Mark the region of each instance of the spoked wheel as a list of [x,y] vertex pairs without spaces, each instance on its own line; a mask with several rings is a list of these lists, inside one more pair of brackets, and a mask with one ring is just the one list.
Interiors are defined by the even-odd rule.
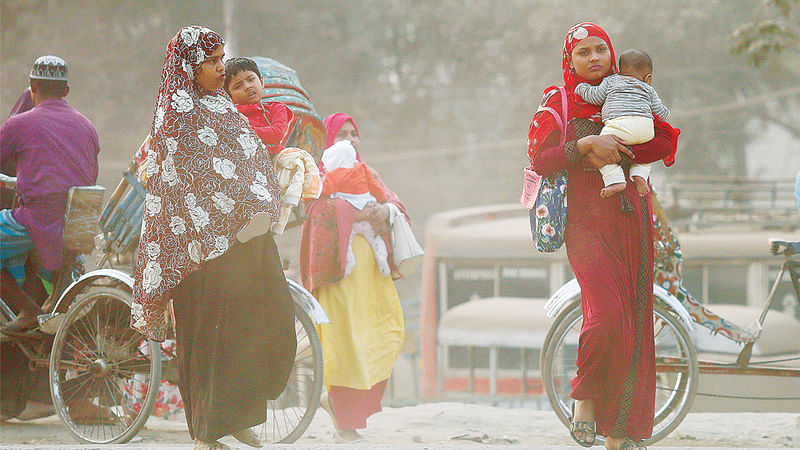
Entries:
[[[654,307],[654,326],[656,365],[656,396],[653,434],[644,444],[650,445],[664,438],[678,426],[688,412],[695,395],[699,378],[699,372],[694,345],[677,315],[657,302]],[[570,407],[572,402],[570,380],[575,377],[577,370],[576,366],[578,342],[582,321],[582,312],[579,298],[562,311],[553,323],[547,336],[541,354],[541,367],[543,382],[552,407],[557,416],[565,426],[569,426]],[[598,442],[603,440],[598,436]]]
[[[291,443],[296,441],[307,429],[319,405],[323,382],[323,360],[320,340],[313,322],[300,306],[295,303],[295,323],[297,346],[295,361],[285,389],[277,399],[267,401],[267,422],[253,428],[263,443]],[[290,289],[293,297],[309,294]]]
[[94,444],[121,443],[129,441],[144,425],[152,411],[158,391],[161,374],[160,344],[148,340],[140,333],[130,328],[130,292],[110,287],[95,287],[75,300],[68,310],[54,338],[49,367],[51,394],[54,407],[72,435],[80,441]]

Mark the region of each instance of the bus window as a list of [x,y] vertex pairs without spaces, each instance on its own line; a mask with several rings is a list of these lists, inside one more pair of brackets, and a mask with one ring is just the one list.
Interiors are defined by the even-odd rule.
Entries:
[[702,303],[706,303],[708,294],[703,282],[704,276],[705,266],[699,265],[684,264],[682,272],[682,284],[694,297],[698,301]]
[[[775,294],[775,299],[770,308],[784,311],[800,320],[800,305],[795,294],[790,277],[785,272]],[[768,288],[771,289],[780,270],[780,265],[770,265],[768,268]]]
[[725,264],[718,261],[706,264],[685,264],[682,271],[683,285],[697,300],[704,304],[730,304],[747,305],[747,281],[748,277],[747,264]]
[[501,267],[501,271],[499,292],[500,296],[511,297],[522,297],[545,298],[549,297],[550,293],[550,268],[546,266],[542,267],[538,267],[511,265]]
[[743,264],[731,265],[716,264],[708,267],[708,296],[707,303],[714,304],[724,303],[728,304],[747,305],[747,283],[748,275],[747,266]]
[[447,298],[443,299],[446,303],[446,310],[451,308],[474,298],[480,298],[491,297],[495,295],[495,287],[496,269],[491,265],[483,265],[479,266],[471,265],[465,266],[456,264],[451,262],[446,264],[447,268]]

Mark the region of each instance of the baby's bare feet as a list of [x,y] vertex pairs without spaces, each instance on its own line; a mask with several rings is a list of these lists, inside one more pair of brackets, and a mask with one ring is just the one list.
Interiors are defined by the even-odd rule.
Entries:
[[633,178],[635,186],[639,196],[645,196],[650,190],[649,186],[646,180],[638,176],[634,176]]
[[623,183],[618,183],[612,184],[602,189],[600,194],[602,198],[608,198],[621,192],[626,189],[626,182],[621,182]]

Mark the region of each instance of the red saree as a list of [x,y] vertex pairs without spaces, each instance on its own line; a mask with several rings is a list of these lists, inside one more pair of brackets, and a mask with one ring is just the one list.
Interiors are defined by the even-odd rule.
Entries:
[[[584,103],[574,93],[574,86],[582,80],[569,71],[565,56],[564,75],[569,105],[566,147],[559,148],[559,132],[552,115],[536,113],[529,132],[529,153],[534,170],[543,175],[568,168],[567,200],[569,209],[565,240],[569,262],[581,287],[584,319],[579,342],[576,377],[571,381],[573,399],[594,401],[598,435],[640,440],[652,436],[655,390],[655,364],[652,322],[653,306],[653,226],[650,195],[639,197],[632,182],[622,194],[633,206],[633,211],[623,212],[619,197],[600,198],[603,182],[599,171],[586,167],[574,147],[575,139],[600,132],[599,108]],[[633,147],[634,163],[654,162],[673,154],[671,134],[665,127],[656,127],[654,140]],[[597,25],[578,24],[567,35],[564,55],[580,40],[588,36],[600,36],[611,46],[607,35]],[[560,111],[560,97],[547,88],[542,104]]]

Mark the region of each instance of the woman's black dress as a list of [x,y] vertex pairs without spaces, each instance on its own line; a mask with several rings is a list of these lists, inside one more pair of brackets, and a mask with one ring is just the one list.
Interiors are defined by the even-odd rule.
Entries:
[[282,269],[279,254],[272,236],[270,232],[242,244],[238,242],[220,257],[204,263],[201,269],[189,275],[174,289],[173,296],[178,349],[177,354],[180,379],[179,386],[185,409],[189,431],[193,438],[210,441],[266,421],[267,400],[276,398],[284,389],[294,361],[296,346],[293,304]]

